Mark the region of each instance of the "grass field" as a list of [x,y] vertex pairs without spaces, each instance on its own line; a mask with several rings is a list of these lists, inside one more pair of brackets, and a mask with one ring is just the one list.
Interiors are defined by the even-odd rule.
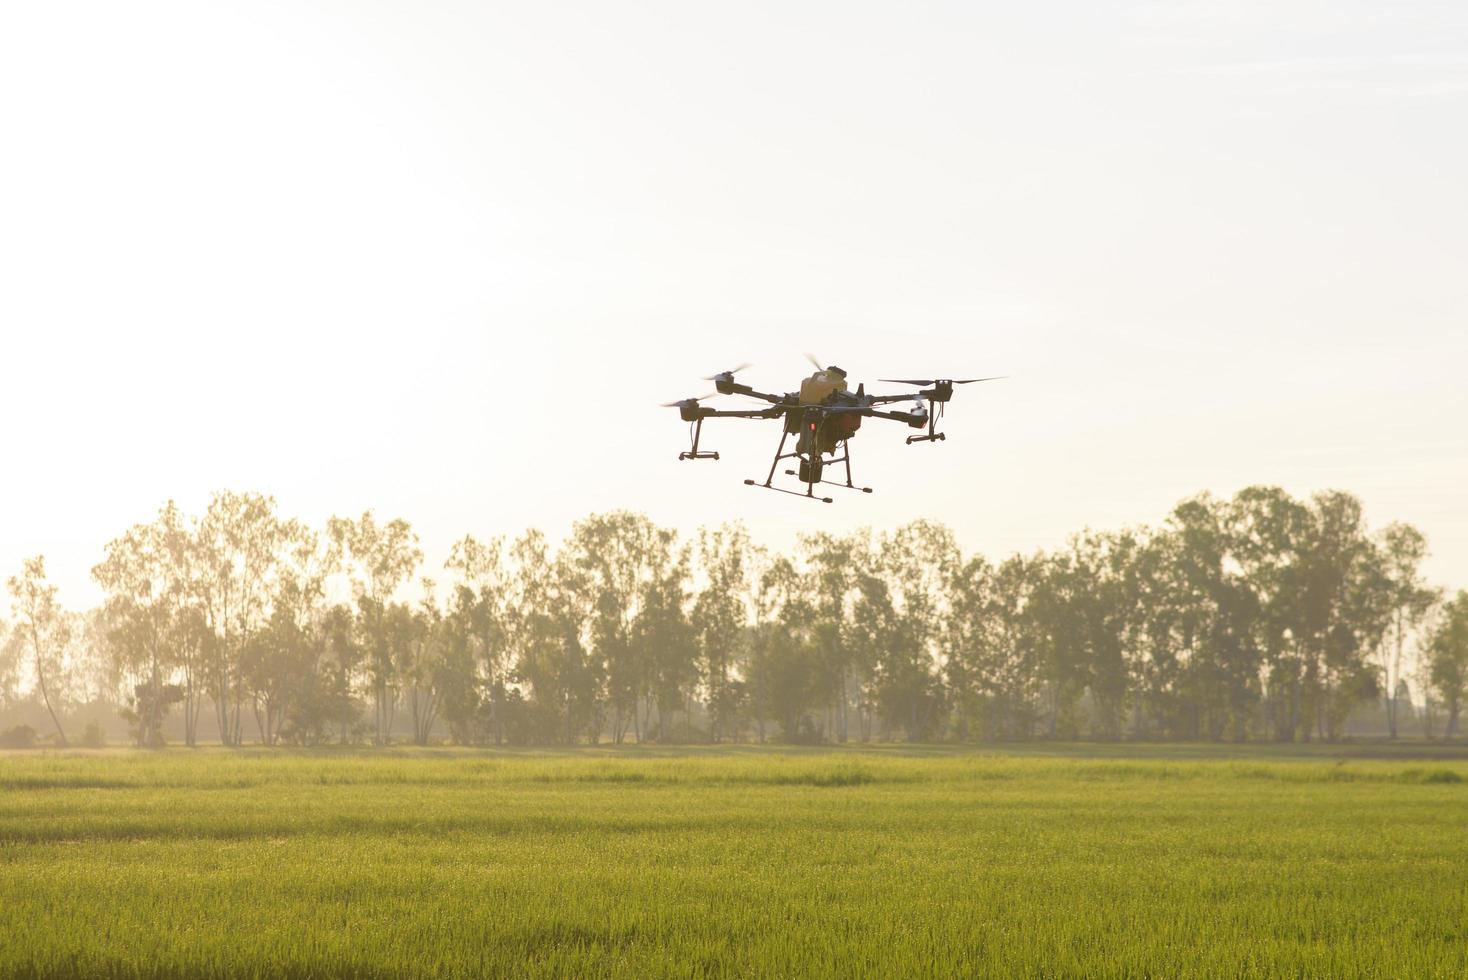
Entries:
[[1116,746],[987,753],[951,749],[719,750],[589,749],[551,753],[198,751],[0,754],[0,976],[416,976],[1294,976],[1459,977],[1468,975],[1468,761],[1423,750],[1369,750],[1384,758],[1335,757],[1337,752]]

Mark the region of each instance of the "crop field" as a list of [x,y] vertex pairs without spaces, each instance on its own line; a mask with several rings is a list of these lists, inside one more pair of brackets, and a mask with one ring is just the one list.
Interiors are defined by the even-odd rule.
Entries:
[[1006,752],[888,747],[843,750],[590,748],[558,752],[117,750],[0,754],[0,975],[137,977],[746,976],[1293,976],[1460,977],[1468,974],[1468,761],[1426,749],[1374,758],[1307,752],[1120,746]]

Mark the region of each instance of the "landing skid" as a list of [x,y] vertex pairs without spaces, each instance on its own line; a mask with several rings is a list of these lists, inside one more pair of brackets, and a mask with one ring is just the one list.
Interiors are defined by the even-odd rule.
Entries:
[[780,487],[775,487],[769,484],[762,484],[752,479],[746,478],[743,482],[747,485],[808,499],[826,503],[833,503],[833,497],[816,497],[810,489],[810,483],[805,493]]
[[720,457],[718,451],[700,451],[699,444],[703,419],[699,418],[695,423],[693,431],[691,450],[680,452],[678,457],[679,461],[710,459],[717,461]]
[[930,413],[928,417],[927,432],[923,435],[915,435],[907,437],[906,444],[910,445],[921,442],[936,442],[946,440],[946,434],[936,431],[936,424],[938,419],[943,413],[947,400],[938,403],[938,413]]
[[[746,485],[772,490],[831,504],[834,498],[814,495],[814,486],[818,484],[836,486],[860,491],[869,494],[873,492],[871,487],[858,487],[852,481],[848,442],[842,441],[843,455],[822,461],[820,452],[809,454],[798,450],[787,453],[783,450],[790,432],[784,432],[765,482],[761,483],[753,479],[744,479]],[[815,475],[816,479],[803,480],[807,489],[803,492],[773,486],[772,481],[781,461],[790,458],[799,459],[806,474]],[[821,479],[819,475],[825,466],[844,462],[846,470],[846,483]],[[784,475],[799,476],[799,471],[787,468]]]
[[[833,481],[821,480],[819,483],[843,488],[857,490],[869,494],[873,492],[873,489],[869,487],[859,487],[850,482],[843,483],[838,481]],[[785,475],[798,476],[797,470],[784,470]]]

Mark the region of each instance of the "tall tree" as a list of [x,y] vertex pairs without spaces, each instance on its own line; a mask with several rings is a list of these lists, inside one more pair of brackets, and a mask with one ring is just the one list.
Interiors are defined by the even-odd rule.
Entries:
[[1447,715],[1445,737],[1450,738],[1455,734],[1464,703],[1468,700],[1468,591],[1459,591],[1452,599],[1443,604],[1438,620],[1431,632],[1426,645],[1426,658],[1427,676]]
[[940,681],[939,646],[949,609],[948,596],[958,563],[958,549],[950,531],[940,524],[923,520],[909,524],[880,539],[874,570],[861,576],[858,618],[868,632],[884,638],[878,647],[873,679],[877,704],[887,722],[902,728],[908,740],[923,740],[938,721],[944,703]]
[[47,580],[44,556],[38,555],[24,560],[20,574],[8,578],[7,586],[12,598],[12,616],[28,650],[37,685],[61,746],[69,744],[59,716],[54,693],[56,672],[62,669],[62,660],[71,635],[70,623],[56,599],[57,588]]
[[248,695],[260,743],[269,747],[277,744],[290,713],[290,706],[309,685],[307,674],[312,664],[311,647],[295,617],[285,603],[274,606],[270,618],[263,628],[252,632],[244,645],[241,655],[239,682]]
[[952,610],[945,636],[944,675],[952,701],[959,738],[977,737],[992,740],[1029,738],[1033,735],[1040,716],[1040,638],[1029,606],[1040,568],[1040,560],[1014,556],[995,568],[978,556],[958,568],[953,576],[950,600]]
[[1083,725],[1082,704],[1089,676],[1083,637],[1083,624],[1072,592],[1074,585],[1064,558],[1057,555],[1037,555],[1026,570],[1029,576],[1024,619],[1035,649],[1034,661],[1040,697],[1041,724],[1050,738],[1073,739],[1079,737]]
[[803,535],[799,545],[808,578],[810,600],[814,603],[813,640],[820,667],[818,682],[834,712],[833,735],[837,741],[846,741],[849,736],[849,715],[852,696],[874,667],[870,643],[855,642],[853,617],[859,591],[869,592],[882,572],[877,566],[868,531],[839,536],[825,532]]
[[603,676],[583,641],[584,625],[588,613],[579,570],[562,556],[551,557],[545,537],[536,530],[517,539],[510,552],[515,568],[508,595],[508,642],[513,654],[512,678],[529,697],[530,733],[536,740],[572,744],[584,733],[597,742],[603,723],[599,698]]
[[281,729],[282,736],[297,744],[312,745],[323,744],[335,736],[342,745],[354,741],[362,725],[363,706],[355,694],[364,653],[354,611],[343,602],[324,607],[311,645],[315,658],[309,669],[309,683],[286,707],[287,718]]
[[156,523],[136,525],[106,546],[106,559],[92,570],[93,577],[106,592],[111,645],[122,673],[130,679],[132,705],[130,711],[135,727],[135,737],[139,746],[162,745],[162,718],[169,704],[182,697],[183,690],[170,686],[171,676],[178,665],[173,641],[179,638],[187,589],[176,563],[170,537],[181,525],[181,517],[172,501],[165,505]]
[[380,524],[369,509],[356,520],[332,517],[327,526],[333,564],[345,570],[356,597],[361,627],[367,654],[367,669],[373,695],[375,740],[380,744],[390,741],[401,682],[400,668],[403,643],[401,630],[395,633],[389,619],[389,605],[393,595],[412,575],[424,557],[409,523],[399,518]]
[[326,602],[329,580],[337,571],[335,551],[320,535],[295,520],[282,522],[270,597],[271,618],[254,650],[253,664],[245,677],[263,742],[274,745],[282,737],[312,745],[324,741],[332,723],[334,697],[330,664],[333,636],[332,610]]
[[1307,684],[1316,734],[1331,740],[1340,737],[1347,714],[1355,704],[1378,695],[1377,679],[1366,658],[1380,642],[1390,615],[1385,577],[1377,549],[1366,534],[1360,500],[1347,493],[1331,491],[1317,494],[1311,500],[1311,518],[1303,550],[1301,633],[1305,640]]
[[[457,665],[459,680],[445,707],[453,723],[466,737],[477,723],[471,721],[479,712],[481,683],[487,694],[487,727],[497,745],[505,739],[504,719],[512,669],[512,638],[522,606],[510,603],[511,574],[505,560],[503,541],[497,537],[486,542],[467,536],[455,543],[445,567],[457,575],[449,631],[463,642],[457,649],[469,657],[451,655],[451,663]],[[528,551],[520,567],[523,572],[543,578],[548,574],[545,538],[539,531],[531,531],[515,546]]]
[[704,690],[708,707],[710,741],[717,743],[724,738],[738,738],[741,687],[734,674],[740,646],[745,637],[749,614],[746,604],[749,582],[748,556],[750,545],[747,529],[735,522],[712,530],[701,528],[698,539],[698,563],[704,579],[704,586],[695,597],[691,620],[697,630]]
[[766,739],[765,721],[774,720],[780,727],[782,739],[788,742],[818,741],[825,735],[812,711],[827,701],[828,690],[823,682],[821,654],[814,636],[817,614],[810,592],[811,581],[787,557],[777,556],[762,565],[755,614],[755,624],[746,671],[760,742]]
[[208,687],[208,670],[215,637],[210,627],[202,600],[203,586],[199,544],[195,532],[173,502],[169,501],[161,510],[153,526],[153,536],[166,568],[165,578],[168,591],[168,616],[164,643],[174,667],[183,713],[185,744],[193,748],[198,743],[198,725]]
[[23,638],[20,630],[11,628],[8,622],[0,617],[0,709],[7,707],[15,698],[19,675],[19,668],[24,657]]
[[[685,711],[685,723],[690,721],[688,699],[698,680],[697,657],[697,636],[686,610],[689,569],[688,549],[680,547],[669,562],[658,567],[644,585],[631,631],[632,647],[639,662],[645,665],[647,690],[657,713],[655,738],[665,743],[674,737],[673,721],[678,710]],[[642,737],[654,737],[645,730]],[[648,725],[653,724],[649,714]]]
[[1227,516],[1232,561],[1237,563],[1239,583],[1248,591],[1257,612],[1249,628],[1262,660],[1264,721],[1276,740],[1289,741],[1301,736],[1309,727],[1306,712],[1309,649],[1302,584],[1308,570],[1303,551],[1307,544],[1313,519],[1308,508],[1278,487],[1254,486],[1244,488],[1230,501]]
[[1179,690],[1186,706],[1184,716],[1178,720],[1184,738],[1244,740],[1261,694],[1262,657],[1254,624],[1258,617],[1257,597],[1240,578],[1230,522],[1232,515],[1230,505],[1206,494],[1182,502],[1169,517],[1164,533],[1171,535],[1169,580],[1173,591],[1165,603],[1178,632],[1173,645],[1181,659]]
[[471,620],[474,597],[472,590],[460,584],[452,590],[447,608],[439,625],[441,650],[446,683],[441,694],[439,709],[453,742],[460,745],[481,744],[486,738],[487,727],[483,709],[485,702],[475,635]]
[[221,741],[227,745],[240,745],[243,738],[243,706],[249,692],[241,672],[247,645],[270,622],[274,572],[287,528],[277,515],[274,498],[259,494],[226,491],[214,494],[195,531],[195,585],[199,606],[213,636],[208,646],[210,697],[214,704]]
[[783,631],[782,616],[792,585],[799,577],[787,558],[773,554],[766,548],[756,545],[749,549],[751,623],[741,647],[742,656],[739,665],[747,700],[749,716],[759,743],[766,743],[768,736],[767,723],[774,715],[769,684],[772,674],[772,664],[780,635]]
[[588,616],[589,641],[606,685],[605,696],[610,706],[613,741],[621,742],[629,730],[639,741],[645,737],[646,718],[651,708],[651,668],[646,659],[646,649],[634,643],[633,626],[649,593],[649,584],[663,580],[674,561],[675,532],[657,527],[645,516],[624,511],[589,516],[575,525],[564,547],[569,566],[574,570]]
[[421,582],[422,598],[416,609],[411,610],[397,627],[405,649],[404,672],[409,692],[409,707],[415,745],[428,745],[437,718],[445,691],[451,687],[453,682],[449,675],[443,615],[434,600],[435,582],[426,578]]
[[1404,684],[1408,643],[1440,595],[1438,590],[1428,587],[1422,577],[1420,568],[1427,555],[1427,541],[1417,528],[1394,521],[1379,532],[1377,538],[1385,573],[1384,587],[1388,593],[1386,600],[1390,609],[1390,624],[1377,647],[1377,660],[1387,696],[1385,701],[1389,736],[1394,739],[1398,736],[1399,710],[1402,702],[1397,693]]

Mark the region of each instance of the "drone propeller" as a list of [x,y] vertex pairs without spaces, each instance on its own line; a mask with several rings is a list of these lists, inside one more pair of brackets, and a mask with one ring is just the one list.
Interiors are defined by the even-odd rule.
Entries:
[[1010,376],[994,376],[985,378],[965,379],[877,379],[885,383],[894,383],[914,385],[924,387],[946,380],[951,384],[964,384],[1003,379]]
[[809,352],[807,352],[803,355],[815,366],[817,370],[825,370],[825,367],[819,359],[813,354]]
[[732,378],[733,375],[752,366],[750,363],[746,362],[726,371],[720,372],[712,376],[705,377],[704,380],[711,380],[715,381],[721,378]]
[[695,397],[666,403],[660,403],[658,407],[680,407],[686,403],[691,402],[698,402],[718,395],[719,393],[716,391]]

